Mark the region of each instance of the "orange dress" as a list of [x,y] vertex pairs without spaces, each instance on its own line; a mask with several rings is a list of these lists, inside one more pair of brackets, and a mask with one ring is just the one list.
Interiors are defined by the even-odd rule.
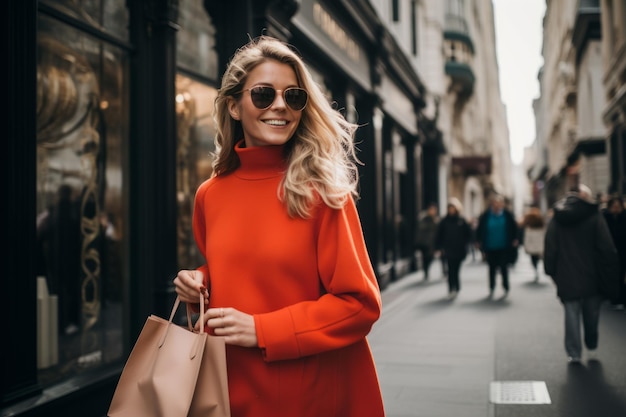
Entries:
[[207,263],[198,269],[204,272],[210,293],[209,307],[233,307],[254,316],[259,348],[249,348],[227,345],[227,363],[232,417],[384,417],[383,404],[376,369],[366,337],[381,311],[380,292],[367,252],[356,207],[352,199],[341,209],[332,209],[322,203],[317,205],[310,219],[290,218],[283,203],[278,198],[279,185],[285,170],[282,146],[242,148],[238,145],[236,150],[242,165],[233,173],[212,178],[202,184],[196,194],[193,224],[195,239]]

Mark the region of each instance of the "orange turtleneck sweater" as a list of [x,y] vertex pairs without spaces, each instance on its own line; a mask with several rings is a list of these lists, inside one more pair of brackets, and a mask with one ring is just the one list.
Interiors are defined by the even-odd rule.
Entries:
[[239,145],[235,148],[242,165],[231,174],[214,177],[200,185],[196,195],[193,225],[196,241],[207,262],[201,267],[210,290],[210,307],[232,307],[254,316],[259,348],[249,348],[227,345],[227,363],[232,417],[379,417],[385,415],[375,367],[366,337],[381,311],[380,293],[364,242],[357,210],[352,199],[341,209],[333,209],[320,202],[309,219],[290,218],[283,203],[278,198],[279,185],[285,170],[282,146],[243,148]]

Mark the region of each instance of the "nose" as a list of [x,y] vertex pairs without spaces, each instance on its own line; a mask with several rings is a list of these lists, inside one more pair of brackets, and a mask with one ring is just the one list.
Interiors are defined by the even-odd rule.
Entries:
[[280,108],[284,108],[286,107],[286,103],[284,99],[284,90],[276,90],[274,101],[272,103],[271,108],[276,108],[274,107]]

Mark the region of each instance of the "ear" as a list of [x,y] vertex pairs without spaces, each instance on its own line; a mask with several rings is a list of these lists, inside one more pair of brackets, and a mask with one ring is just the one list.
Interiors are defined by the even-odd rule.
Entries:
[[240,120],[239,109],[239,107],[238,102],[231,97],[230,98],[229,96],[227,105],[229,113],[234,120]]

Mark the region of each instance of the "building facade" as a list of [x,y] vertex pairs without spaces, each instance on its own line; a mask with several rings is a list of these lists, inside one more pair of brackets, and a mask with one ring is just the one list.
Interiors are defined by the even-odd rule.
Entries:
[[602,60],[603,66],[602,79],[604,88],[606,104],[602,112],[602,118],[606,127],[607,148],[609,155],[610,183],[607,191],[612,194],[626,195],[626,23],[626,3],[622,0],[601,0],[600,4],[602,43]]
[[191,231],[192,204],[196,187],[211,174],[210,152],[214,149],[213,102],[224,70],[233,51],[260,33],[275,36],[295,46],[328,96],[348,119],[362,126],[357,132],[361,165],[361,199],[357,203],[370,256],[381,287],[415,269],[413,246],[418,211],[424,197],[422,146],[437,137],[437,127],[424,114],[426,89],[411,61],[367,0],[235,0],[227,2],[188,0],[105,0],[86,2],[41,0],[34,2],[4,2],[7,27],[10,115],[5,116],[8,133],[2,154],[4,192],[11,196],[4,205],[4,265],[3,294],[11,294],[2,305],[6,317],[20,317],[7,324],[2,373],[2,415],[104,416],[125,359],[148,314],[168,315],[175,295],[171,281],[179,269],[193,267],[203,262],[195,247]]
[[423,80],[426,87],[424,116],[438,128],[439,134],[424,142],[422,149],[424,188],[423,203],[437,202],[443,214],[449,197],[457,197],[463,204],[467,218],[477,217],[491,194],[497,193],[509,198],[513,197],[512,177],[508,127],[504,106],[501,100],[496,52],[493,7],[490,0],[449,0],[443,1],[427,0],[391,1],[397,8],[389,7],[387,1],[371,1]]
[[620,0],[614,3],[595,0],[559,0],[548,1],[544,18],[543,67],[539,72],[540,96],[534,104],[537,132],[534,148],[534,162],[529,170],[532,187],[532,201],[547,210],[575,184],[584,183],[600,198],[613,193],[623,194],[623,144],[624,140],[622,124],[624,109],[620,104],[620,89],[624,84],[623,77],[626,60],[624,41],[619,38],[624,32],[624,5]]

